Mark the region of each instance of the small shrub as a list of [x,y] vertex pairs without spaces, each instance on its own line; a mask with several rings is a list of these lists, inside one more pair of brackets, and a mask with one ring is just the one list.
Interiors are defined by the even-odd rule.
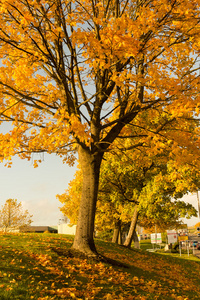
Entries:
[[172,253],[175,253],[179,251],[179,242],[177,242],[173,244],[172,249]]

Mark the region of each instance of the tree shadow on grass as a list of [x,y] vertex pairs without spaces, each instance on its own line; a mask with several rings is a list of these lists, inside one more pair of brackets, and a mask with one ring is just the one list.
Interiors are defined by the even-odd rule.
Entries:
[[127,269],[131,267],[129,265],[119,261],[110,258],[98,253],[96,255],[92,256],[88,256],[88,255],[81,252],[77,251],[73,249],[63,250],[65,249],[55,247],[51,247],[51,250],[56,253],[57,253],[58,256],[63,256],[68,258],[72,258],[77,257],[75,258],[85,259],[90,263],[97,262],[101,262],[115,266],[125,268]]

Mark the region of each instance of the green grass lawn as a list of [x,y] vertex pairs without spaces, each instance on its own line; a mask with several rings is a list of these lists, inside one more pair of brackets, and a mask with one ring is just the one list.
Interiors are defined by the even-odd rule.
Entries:
[[0,299],[14,300],[33,299],[41,300],[50,299],[81,299],[85,300],[96,299],[116,300],[120,299],[129,300],[136,299],[140,300],[155,299],[164,299],[168,300],[172,299],[183,300],[200,299],[200,283],[199,279],[200,269],[200,260],[189,260],[187,256],[179,258],[172,255],[167,256],[157,253],[150,253],[142,249],[141,250],[127,249],[121,246],[96,240],[97,250],[103,255],[127,265],[126,268],[98,262],[88,262],[87,260],[78,258],[67,258],[56,253],[52,248],[59,250],[62,249],[68,249],[72,243],[72,237],[66,235],[48,234],[34,234],[14,234],[0,235]]

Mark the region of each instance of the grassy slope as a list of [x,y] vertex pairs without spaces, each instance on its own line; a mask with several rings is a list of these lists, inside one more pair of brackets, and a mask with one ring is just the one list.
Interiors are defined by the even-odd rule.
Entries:
[[70,236],[43,234],[25,234],[13,235],[0,235],[0,300],[9,299],[28,299],[35,299],[39,300],[48,299],[104,299],[108,300],[121,299],[127,300],[136,299],[144,300],[147,299],[174,299],[183,300],[200,299],[200,284],[199,280],[200,268],[200,261],[195,261],[152,253],[142,250],[130,250],[125,248],[111,243],[107,243],[97,240],[96,243],[98,251],[103,255],[127,264],[130,268],[125,268],[108,265],[101,263],[88,262],[77,258],[67,258],[59,255],[52,250],[52,247],[59,249],[69,248],[73,240]]

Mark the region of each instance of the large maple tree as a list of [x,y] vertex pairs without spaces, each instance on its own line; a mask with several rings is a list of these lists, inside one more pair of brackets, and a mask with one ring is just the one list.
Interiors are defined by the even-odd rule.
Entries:
[[[0,74],[0,108],[1,122],[12,123],[10,131],[1,135],[0,151],[2,160],[9,159],[16,154],[23,158],[30,158],[32,152],[58,153],[68,163],[72,163],[75,158],[74,154],[77,150],[83,174],[83,187],[76,235],[72,248],[88,255],[97,255],[93,238],[94,223],[100,168],[103,154],[111,148],[114,140],[122,134],[129,136],[129,130],[122,131],[127,124],[134,122],[135,126],[142,126],[142,137],[160,133],[168,125],[176,124],[175,129],[178,130],[180,121],[181,129],[188,128],[188,125],[199,111],[199,83],[198,68],[200,25],[199,7],[200,1],[196,0],[131,1],[107,0],[103,1],[87,0],[83,1],[49,0],[0,0],[0,57],[1,61]],[[198,143],[198,129],[184,133],[183,147],[187,147],[190,142]],[[175,130],[170,140],[180,142],[180,137]],[[138,123],[138,119],[143,121]]]

